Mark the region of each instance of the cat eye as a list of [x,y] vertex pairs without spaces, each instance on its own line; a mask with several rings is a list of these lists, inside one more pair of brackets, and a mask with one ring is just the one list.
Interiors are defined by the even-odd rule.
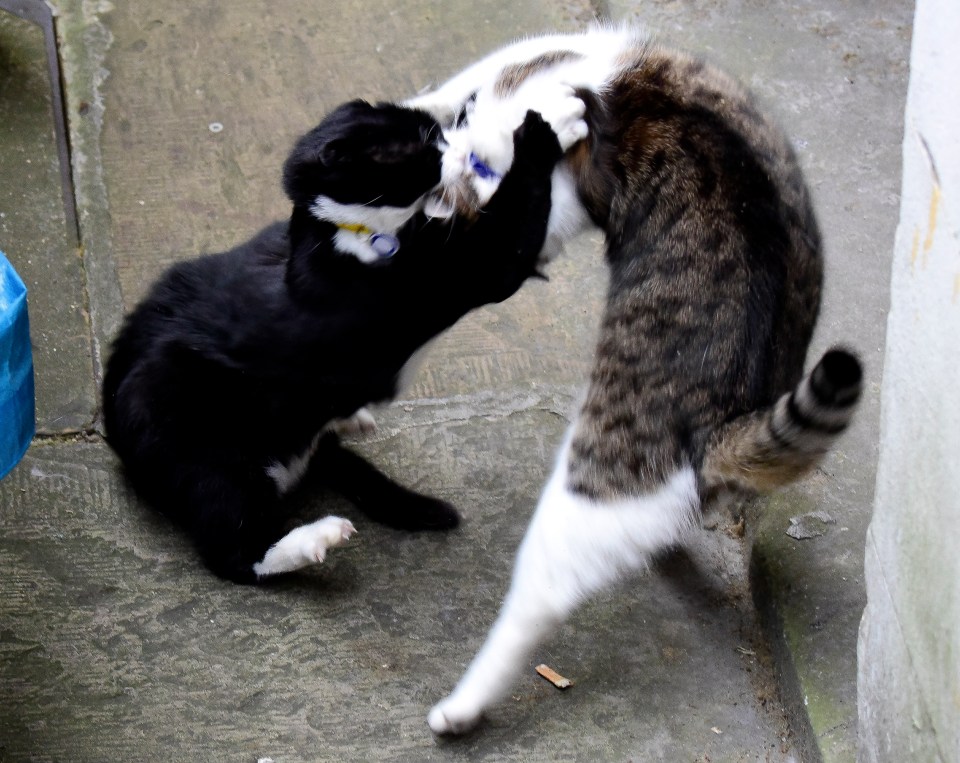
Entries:
[[486,164],[474,153],[471,152],[469,156],[470,167],[477,176],[482,179],[498,179],[502,176]]
[[469,117],[474,110],[478,94],[475,90],[468,98],[455,117],[454,122],[454,127],[459,128],[463,126],[467,122]]

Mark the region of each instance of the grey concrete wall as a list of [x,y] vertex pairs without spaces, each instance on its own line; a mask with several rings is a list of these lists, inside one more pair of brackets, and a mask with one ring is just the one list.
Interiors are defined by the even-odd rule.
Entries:
[[860,759],[863,763],[885,761],[960,761],[960,458],[960,208],[960,105],[956,80],[960,67],[960,5],[954,0],[919,0],[916,10],[910,81],[905,120],[903,191],[892,275],[885,372],[882,391],[881,444],[873,519],[868,532],[866,550],[867,606],[861,626],[858,650],[859,664]]

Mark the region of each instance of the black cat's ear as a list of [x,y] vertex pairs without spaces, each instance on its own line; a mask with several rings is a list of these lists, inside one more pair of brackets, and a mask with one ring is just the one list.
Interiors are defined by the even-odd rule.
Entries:
[[370,161],[376,163],[391,163],[397,161],[411,153],[411,147],[409,142],[404,143],[396,141],[372,142],[346,137],[331,140],[317,149],[314,160],[328,169],[343,167],[365,161]]
[[370,160],[378,164],[393,164],[401,162],[417,155],[424,148],[420,142],[408,140],[392,140],[366,145],[364,153]]
[[345,164],[350,161],[352,155],[345,139],[336,139],[328,142],[320,149],[318,159],[321,164],[327,167],[333,167]]

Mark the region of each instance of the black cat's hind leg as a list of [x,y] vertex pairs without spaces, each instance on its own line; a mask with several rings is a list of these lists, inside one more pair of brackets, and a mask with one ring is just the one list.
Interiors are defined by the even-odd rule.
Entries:
[[212,475],[208,473],[191,485],[191,502],[196,508],[187,523],[201,556],[209,569],[219,576],[237,583],[246,584],[260,583],[271,577],[323,562],[329,549],[344,544],[355,531],[349,520],[334,516],[327,516],[310,523],[289,529],[289,502],[279,496],[276,487],[268,477],[220,474]]
[[393,528],[413,531],[454,529],[459,523],[459,515],[451,505],[441,500],[415,492],[396,483],[360,456],[342,447],[334,434],[326,432],[320,440],[313,461],[313,478],[347,498],[372,520]]

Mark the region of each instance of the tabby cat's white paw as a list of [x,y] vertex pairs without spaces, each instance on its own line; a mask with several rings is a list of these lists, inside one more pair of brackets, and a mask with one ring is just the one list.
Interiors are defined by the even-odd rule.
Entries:
[[565,152],[575,144],[587,137],[588,133],[588,124],[583,120],[577,120],[556,133],[562,151]]
[[557,137],[562,150],[566,151],[576,143],[586,137],[588,133],[588,126],[584,119],[586,108],[584,101],[575,95],[572,88],[564,85],[554,89],[552,93],[539,99],[532,107],[539,112],[544,120],[549,123]]
[[474,728],[479,722],[482,714],[481,710],[472,703],[459,700],[452,696],[440,702],[431,709],[427,721],[432,733],[439,735],[453,735],[462,734]]

